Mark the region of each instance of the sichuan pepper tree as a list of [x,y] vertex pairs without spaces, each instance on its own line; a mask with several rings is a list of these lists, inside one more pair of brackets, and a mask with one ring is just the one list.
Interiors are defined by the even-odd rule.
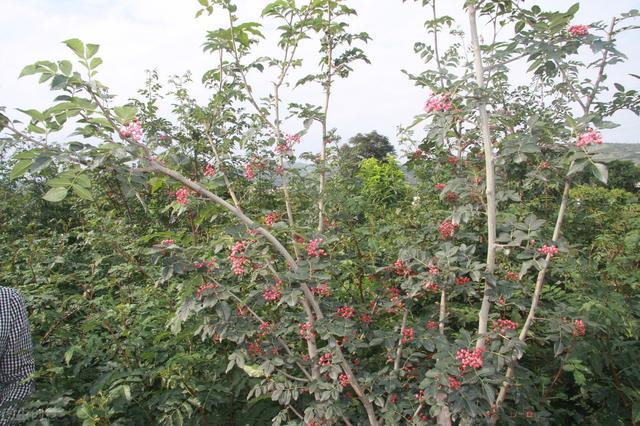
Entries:
[[[106,86],[95,79],[102,60],[96,57],[98,46],[72,39],[65,42],[78,58],[81,71],[74,71],[71,61],[40,61],[25,68],[21,75],[35,74],[63,94],[45,111],[27,110],[31,123],[23,127],[8,118],[3,124],[14,139],[31,147],[16,154],[12,176],[35,174],[47,167],[65,170],[50,181],[45,200],[58,203],[71,193],[90,201],[92,179],[108,171],[141,186],[170,192],[172,215],[189,217],[193,234],[180,245],[168,238],[153,244],[151,260],[161,269],[158,286],[175,279],[180,283],[179,305],[169,328],[178,333],[186,321],[200,321],[197,335],[213,344],[224,340],[232,344],[227,371],[238,368],[259,380],[248,398],[268,397],[283,407],[273,424],[409,424],[495,421],[525,412],[527,418],[544,417],[544,399],[521,364],[536,319],[545,282],[553,272],[554,260],[568,249],[561,232],[573,175],[587,169],[606,182],[606,168],[596,148],[604,141],[599,130],[613,125],[604,119],[634,102],[620,87],[614,102],[602,101],[606,68],[625,58],[614,46],[617,35],[634,27],[628,23],[635,11],[612,20],[609,24],[573,25],[577,5],[564,12],[546,12],[511,1],[463,3],[469,20],[470,57],[466,58],[460,44],[443,47],[440,35],[454,20],[437,15],[436,1],[422,1],[433,15],[426,25],[433,39],[416,45],[416,51],[435,67],[410,77],[431,92],[413,127],[425,122],[427,134],[415,142],[408,128],[402,138],[417,145],[408,164],[417,173],[417,202],[410,210],[403,196],[388,227],[397,239],[380,254],[371,244],[379,228],[365,225],[330,193],[332,163],[328,117],[333,81],[350,76],[354,62],[367,60],[358,44],[369,40],[366,33],[351,34],[344,19],[356,13],[342,0],[314,0],[302,5],[283,0],[269,3],[262,16],[278,22],[280,57],[256,57],[252,54],[263,36],[260,23],[240,21],[235,3],[225,0],[200,0],[200,14],[222,14],[228,25],[209,32],[204,47],[218,62],[202,79],[213,94],[206,105],[199,105],[184,88],[188,78],[174,80],[176,125],[157,116],[156,98],[115,106]],[[320,105],[283,102],[283,89],[303,62],[297,55],[299,44],[319,42],[319,71],[298,80],[296,84],[320,83],[323,95]],[[316,122],[321,126],[320,155],[314,158],[316,174],[296,171],[293,147]],[[552,207],[537,215],[520,204],[541,187],[551,188]],[[552,321],[578,339],[587,332],[584,321],[558,309]],[[528,62],[528,75],[538,89],[514,88],[508,78],[510,63]],[[211,217],[223,223],[218,236],[199,241],[198,228]],[[86,142],[50,141],[66,125],[73,125]],[[251,80],[273,73],[272,92],[260,94]],[[344,273],[356,259],[360,286],[353,292]],[[495,33],[488,44],[481,44],[477,21],[490,24]],[[587,66],[576,59],[581,47],[591,47],[597,58]],[[498,31],[516,31],[511,39],[501,40]],[[555,330],[543,328],[548,339],[559,341]],[[595,74],[591,79],[578,79],[592,68]],[[421,199],[434,201],[420,210]]]

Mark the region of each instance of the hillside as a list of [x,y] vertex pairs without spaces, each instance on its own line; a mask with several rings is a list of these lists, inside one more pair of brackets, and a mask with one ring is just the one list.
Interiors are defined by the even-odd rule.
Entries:
[[637,164],[640,164],[640,144],[624,143],[615,143],[603,145],[603,152],[610,153],[615,156],[616,159],[623,160],[627,160],[632,161]]

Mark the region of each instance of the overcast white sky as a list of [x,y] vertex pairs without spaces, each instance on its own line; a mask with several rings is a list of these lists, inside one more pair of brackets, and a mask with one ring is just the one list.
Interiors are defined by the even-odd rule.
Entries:
[[[61,42],[69,38],[77,38],[102,45],[99,54],[103,59],[99,80],[108,85],[121,102],[134,95],[144,82],[146,69],[156,68],[164,80],[169,75],[191,70],[194,78],[193,90],[199,99],[206,100],[207,92],[199,83],[202,73],[215,66],[215,58],[201,51],[206,32],[219,26],[212,17],[193,18],[199,4],[194,0],[3,0],[0,20],[0,104],[12,108],[45,108],[55,95],[33,78],[16,79],[23,66],[42,59],[57,60],[71,57],[71,53]],[[430,41],[422,25],[431,12],[412,1],[404,3],[400,0],[353,0],[348,3],[358,11],[358,17],[351,20],[353,31],[367,31],[373,39],[366,48],[372,65],[359,65],[350,79],[337,84],[329,116],[330,126],[337,128],[344,141],[358,132],[377,130],[395,142],[396,126],[410,123],[414,115],[420,113],[426,96],[423,90],[415,87],[400,70],[418,72],[425,68],[412,51],[415,41]],[[600,20],[608,21],[612,15],[640,6],[639,0],[613,0],[606,3],[605,9],[601,0],[583,0],[575,23],[588,23]],[[640,30],[620,40],[620,49],[629,56],[629,61],[610,73],[610,80],[622,82],[627,87],[638,87],[638,81],[628,77],[628,73],[640,73]],[[628,111],[614,118],[622,127],[604,132],[607,142],[640,142],[640,119]],[[467,22],[461,11],[463,0],[440,0],[439,8],[457,19],[459,25],[465,30]],[[242,17],[255,20],[268,0],[238,0]],[[287,101],[301,101],[318,104],[322,103],[319,91],[309,87],[288,95]],[[566,10],[575,1],[559,0],[526,1],[548,9],[553,8]],[[252,83],[258,92],[265,93],[269,88],[268,80],[256,73]],[[306,137],[301,150],[316,150],[317,129]],[[267,37],[265,49],[274,41],[273,27],[270,23],[264,30]],[[300,52],[306,57],[313,55],[317,46],[310,46]],[[314,65],[317,59],[313,56],[309,62]],[[17,113],[9,110],[10,115],[17,118]]]

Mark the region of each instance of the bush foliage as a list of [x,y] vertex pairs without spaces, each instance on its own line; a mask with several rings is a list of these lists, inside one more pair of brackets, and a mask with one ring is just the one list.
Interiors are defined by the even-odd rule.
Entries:
[[[154,72],[136,98],[119,105],[99,78],[99,46],[74,39],[65,41],[76,60],[40,61],[24,68],[21,76],[35,75],[57,93],[51,108],[25,111],[27,124],[1,114],[3,152],[0,213],[4,225],[0,279],[27,296],[35,343],[37,392],[28,403],[22,421],[27,424],[307,425],[484,424],[633,424],[640,421],[640,371],[637,367],[640,269],[640,205],[632,183],[638,171],[619,162],[608,170],[599,129],[612,128],[611,115],[625,108],[636,112],[637,91],[605,86],[607,69],[626,59],[616,48],[616,39],[636,27],[637,10],[589,27],[571,23],[579,5],[562,12],[549,12],[514,1],[465,2],[472,52],[468,58],[459,44],[442,45],[442,32],[457,33],[449,16],[438,16],[435,1],[423,1],[432,17],[425,23],[431,42],[414,45],[427,67],[407,77],[430,91],[422,113],[398,133],[408,158],[401,167],[393,157],[340,154],[337,131],[329,128],[329,104],[337,80],[351,77],[355,64],[368,62],[364,49],[369,34],[351,32],[346,20],[356,13],[344,0],[275,1],[264,7],[263,20],[278,23],[279,58],[253,55],[262,36],[262,23],[240,21],[237,6],[228,0],[199,0],[199,15],[220,14],[229,24],[207,33],[205,48],[219,62],[202,77],[211,97],[202,105],[189,94],[190,76],[173,77],[166,88]],[[289,84],[318,84],[323,96],[312,104],[285,103],[281,89]],[[319,66],[295,82],[291,71],[306,71],[296,49],[303,43],[317,43]],[[508,63],[526,60],[532,87],[510,85]],[[296,154],[295,146],[313,126],[320,128],[319,152]],[[274,77],[271,92],[261,97],[250,83],[262,75]],[[491,23],[498,35],[481,46],[476,23]],[[359,152],[379,152],[383,137],[358,142]],[[160,117],[159,104],[165,95],[172,98],[173,118]],[[594,57],[583,63],[577,53]],[[514,34],[503,41],[500,30]]]

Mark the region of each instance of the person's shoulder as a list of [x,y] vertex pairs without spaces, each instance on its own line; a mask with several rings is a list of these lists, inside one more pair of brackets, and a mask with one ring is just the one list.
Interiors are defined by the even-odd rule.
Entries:
[[4,287],[0,286],[0,302],[5,303],[13,303],[24,304],[24,300],[22,295],[17,289],[8,287]]

